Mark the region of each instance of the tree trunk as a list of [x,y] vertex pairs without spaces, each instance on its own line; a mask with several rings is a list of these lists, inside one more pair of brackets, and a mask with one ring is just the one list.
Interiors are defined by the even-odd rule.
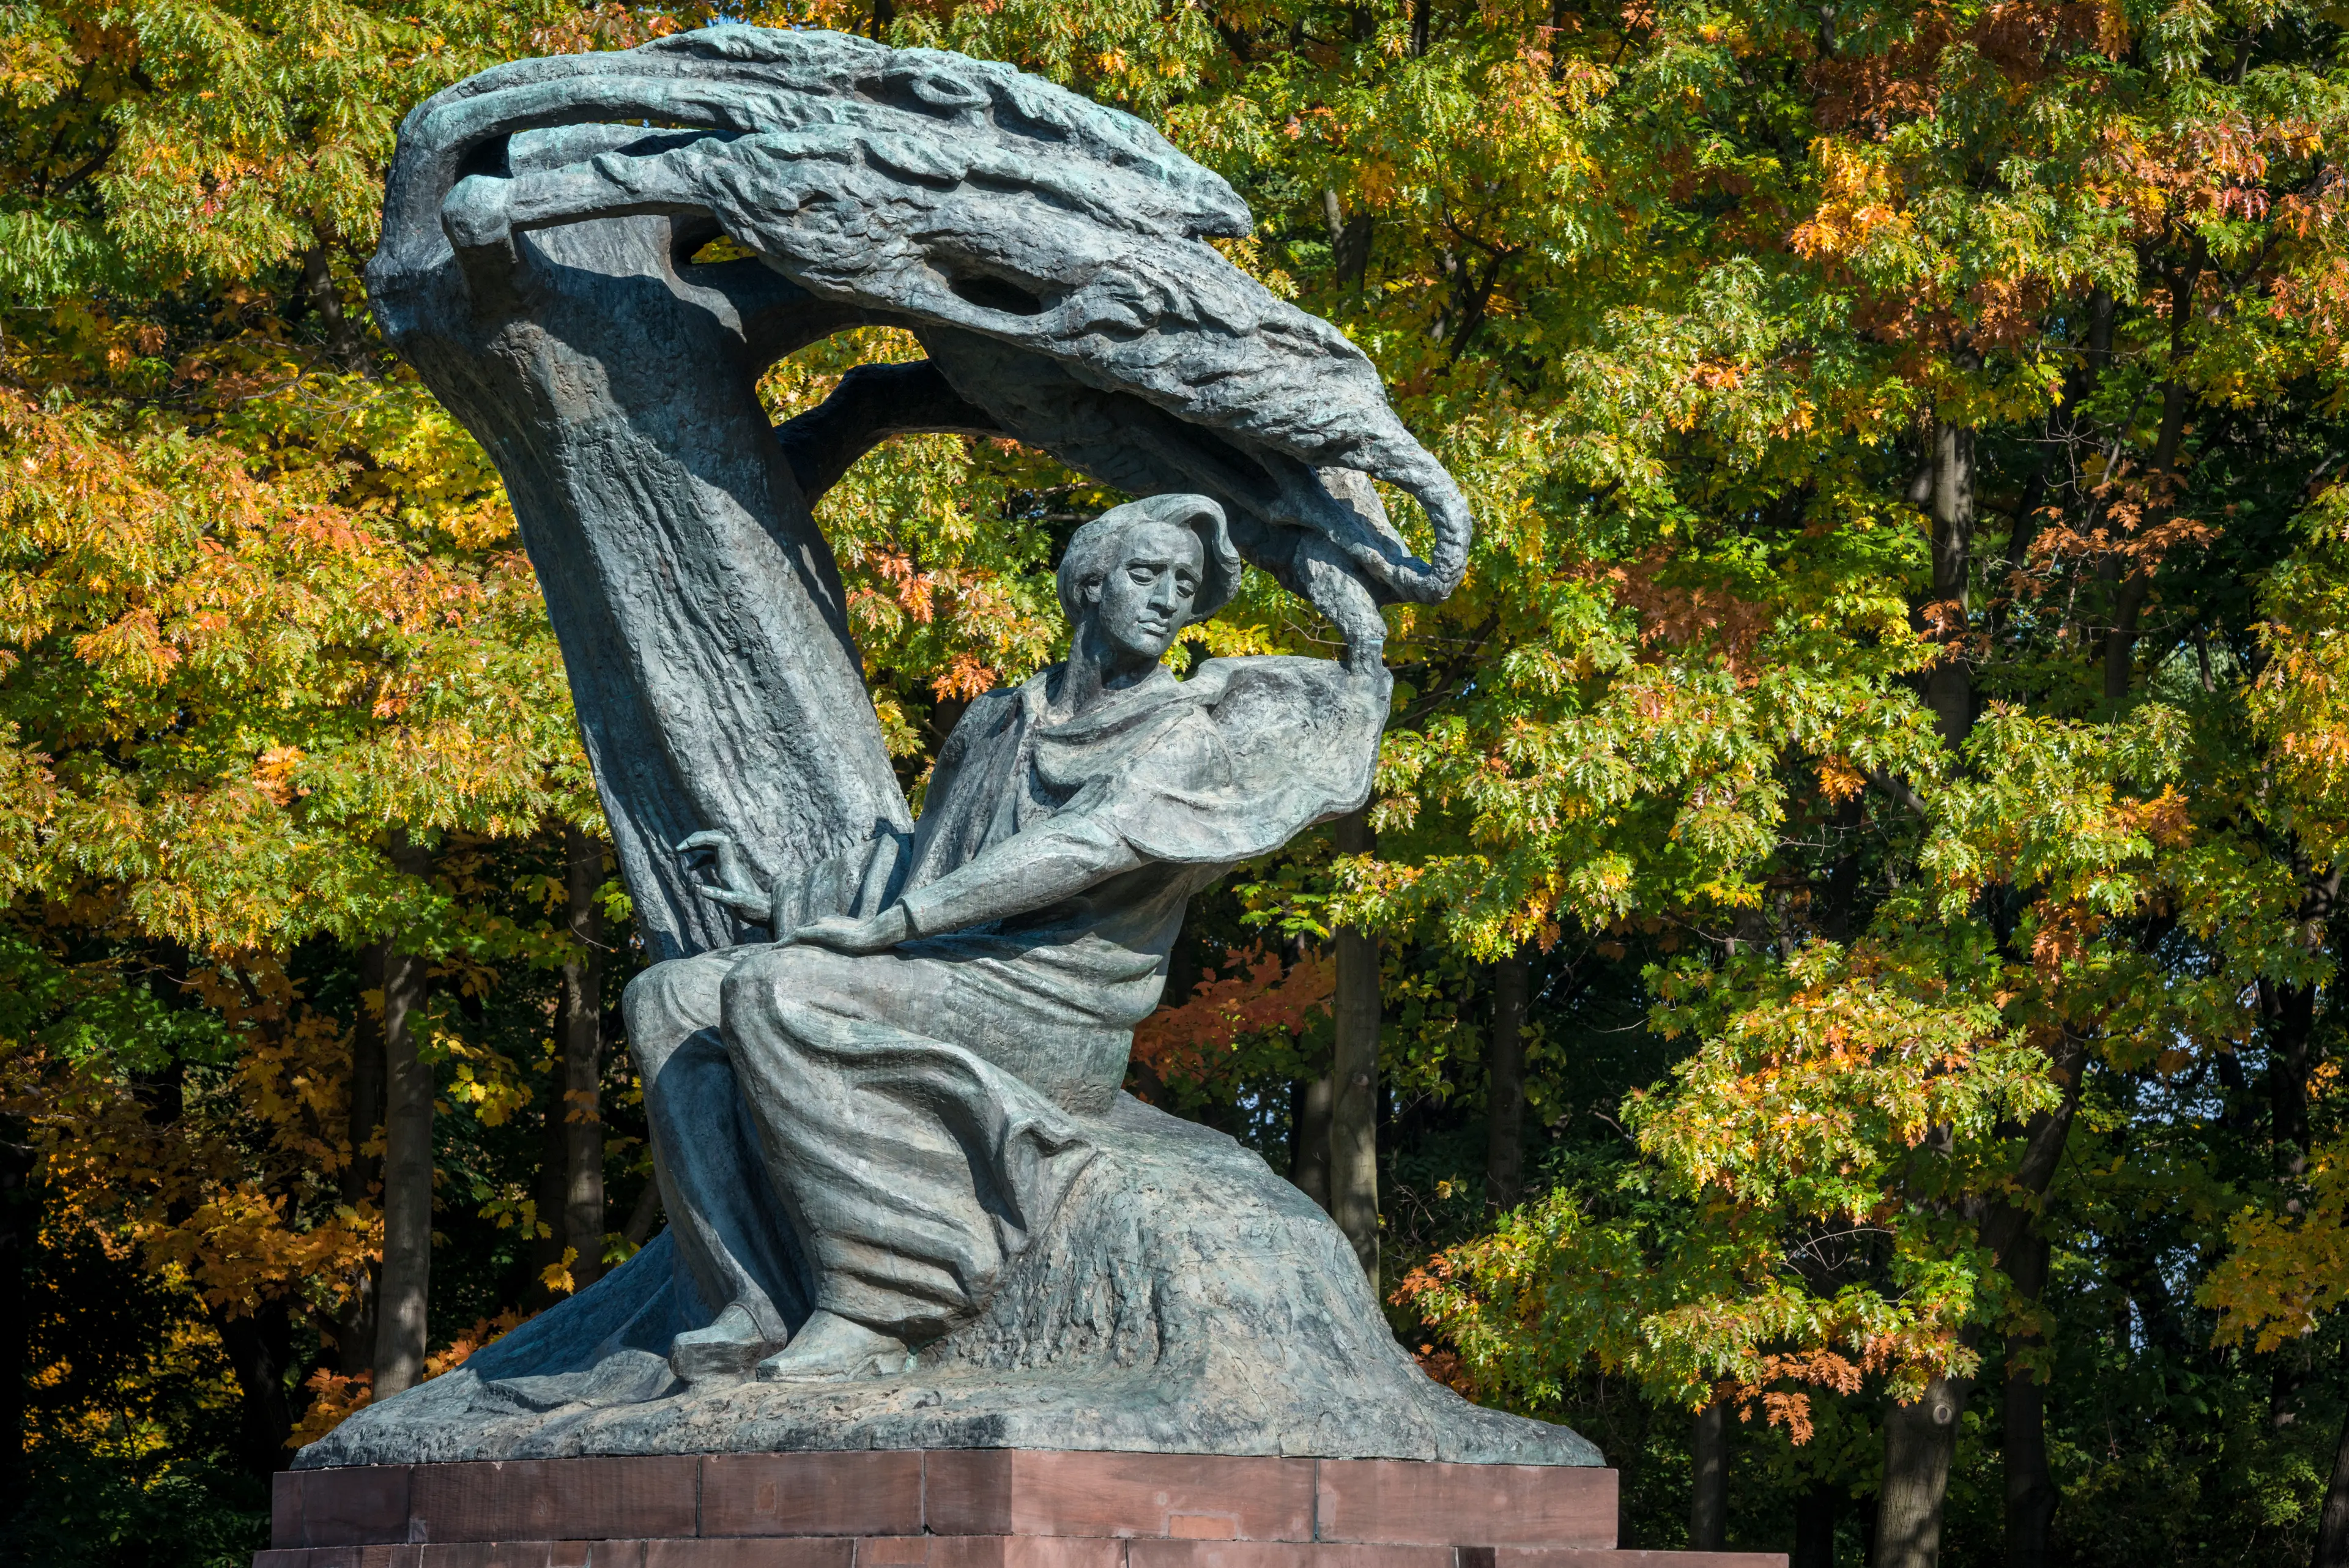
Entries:
[[1523,1199],[1524,1130],[1523,1031],[1529,993],[1529,958],[1522,948],[1494,966],[1492,1025],[1488,1055],[1488,1076],[1486,1199],[1489,1209],[1513,1210]]
[[2272,1156],[2278,1175],[2295,1185],[2304,1177],[2309,1142],[2308,1099],[2314,1002],[2314,989],[2302,986],[2279,987],[2262,978],[2258,983],[2259,998],[2269,1026],[2269,1060],[2268,1085],[2271,1118]]
[[[1937,1375],[1916,1403],[1895,1406],[1886,1416],[1883,1477],[1877,1502],[1872,1568],[1934,1568],[1938,1561],[1943,1501],[1960,1421],[1971,1388],[1968,1381]],[[2016,1196],[2034,1200],[2046,1191],[2058,1167],[2078,1105],[2087,1056],[2086,1042],[2066,1031],[2050,1048],[2052,1075],[2062,1087],[2058,1106],[2033,1116],[2023,1130],[2024,1148],[2011,1182]],[[2033,1212],[2021,1202],[2003,1199],[1994,1203],[1980,1225],[1980,1239],[2002,1269],[2023,1267],[2017,1255],[2033,1237]]]
[[356,327],[344,311],[332,276],[330,251],[325,239],[320,239],[305,254],[302,286],[305,300],[319,316],[326,333],[329,351],[348,369],[358,355],[361,346]]
[[1413,0],[1411,14],[1410,53],[1412,57],[1420,58],[1425,57],[1430,45],[1432,30],[1432,0]]
[[[382,1177],[382,1153],[362,1151],[381,1134],[387,1071],[383,1020],[378,1009],[361,1004],[355,1022],[346,1132],[351,1157],[343,1172],[339,1189],[342,1203],[355,1208],[375,1191]],[[379,1286],[379,1265],[368,1265],[336,1319],[336,1366],[343,1375],[353,1376],[372,1372],[377,1331],[375,1305]],[[382,991],[389,943],[386,941],[367,944],[357,955],[361,992]]]
[[38,1231],[38,1215],[30,1178],[33,1167],[32,1150],[23,1124],[12,1116],[0,1118],[0,1495],[21,1495],[22,1467],[27,1449],[25,1426],[26,1395],[30,1375],[32,1322],[27,1272],[29,1244]]
[[1831,1483],[1823,1482],[1810,1487],[1797,1498],[1794,1546],[1788,1568],[1836,1568],[1836,1532],[1844,1494]]
[[1690,1551],[1713,1552],[1724,1550],[1726,1538],[1727,1476],[1726,1402],[1716,1399],[1694,1416],[1692,1433],[1692,1477],[1689,1520]]
[[1327,1071],[1314,1080],[1295,1082],[1292,1090],[1292,1138],[1289,1180],[1326,1212],[1330,1210],[1330,1123],[1333,1088],[1331,1075]]
[[1926,677],[1926,697],[1943,742],[1954,751],[1964,743],[1973,722],[1973,695],[1964,641],[1971,604],[1971,558],[1976,525],[1974,431],[1938,421],[1932,431],[1929,471],[1929,508],[1932,523],[1932,604],[1939,608],[1939,625],[1930,627],[1945,640],[1946,656]]
[[1943,1506],[1959,1425],[1969,1389],[1967,1382],[1944,1376],[1933,1378],[1918,1402],[1894,1406],[1886,1417],[1884,1473],[1879,1496],[1873,1568],[1936,1568],[1939,1559]]
[[[2195,400],[2191,389],[2174,376],[2175,367],[2187,351],[2186,334],[2192,318],[2191,304],[2200,265],[2191,260],[2168,277],[2171,297],[2170,362],[2174,374],[2163,385],[2163,407],[2150,464],[2153,484],[2147,514],[2168,511],[2174,498],[2176,471],[2184,423]],[[2140,617],[2150,589],[2150,570],[2111,554],[2102,575],[2114,585],[2113,618],[2103,647],[2103,690],[2107,708],[2116,713],[2129,692]]]
[[[533,1237],[528,1252],[533,1278],[524,1293],[542,1311],[565,1293],[548,1281],[549,1273],[562,1263],[566,1244],[564,1204],[566,1191],[565,1064],[558,1049],[541,1096],[541,1124],[538,1171],[533,1192],[537,1222],[543,1233]],[[558,1005],[558,1032],[567,1011],[567,998]]]
[[604,1132],[599,1104],[602,1064],[601,999],[603,924],[595,898],[604,879],[603,846],[575,825],[565,825],[568,933],[579,955],[564,964],[562,979],[562,1026],[566,1176],[562,1233],[576,1254],[570,1268],[574,1289],[584,1290],[602,1275],[605,1238]]
[[648,1178],[623,1228],[622,1236],[631,1248],[640,1249],[650,1240],[662,1216],[662,1206],[657,1181]]
[[[1336,930],[1335,1021],[1330,1147],[1330,1213],[1349,1239],[1374,1287],[1378,1284],[1380,1244],[1376,1151],[1381,999],[1379,946],[1375,936],[1349,925]],[[1365,809],[1339,819],[1335,825],[1336,846],[1344,854],[1368,854],[1375,848]]]
[[[411,1387],[422,1376],[426,1348],[432,1220],[434,1081],[430,1064],[419,1058],[419,1028],[426,998],[427,962],[421,955],[402,950],[397,934],[383,946],[382,1019],[386,1062],[383,1259],[378,1290],[374,1395],[378,1399]],[[392,850],[393,864],[410,877],[426,877],[431,868],[428,851],[400,839]]]
[[251,1313],[233,1318],[215,1313],[214,1325],[235,1374],[240,1390],[240,1417],[236,1452],[245,1469],[262,1479],[289,1466],[293,1452],[286,1445],[293,1429],[293,1414],[285,1382],[293,1360],[291,1312],[285,1299],[263,1300]]
[[1347,217],[1336,189],[1325,186],[1321,193],[1324,219],[1330,244],[1333,273],[1340,282],[1350,282],[1358,293],[1364,287],[1372,234],[1373,217],[1370,212],[1360,212]]
[[2311,1568],[2349,1568],[2349,1418],[2344,1421],[2320,1520]]
[[[2002,1407],[2002,1450],[2006,1568],[2045,1568],[2051,1524],[2060,1499],[2048,1464],[2044,1427],[2044,1388],[2034,1373],[2023,1363],[2044,1342],[2041,1335],[2033,1333],[2009,1334]],[[2016,1244],[2005,1268],[2022,1298],[2035,1303],[2044,1290],[2050,1247],[2044,1238],[2031,1232]]]

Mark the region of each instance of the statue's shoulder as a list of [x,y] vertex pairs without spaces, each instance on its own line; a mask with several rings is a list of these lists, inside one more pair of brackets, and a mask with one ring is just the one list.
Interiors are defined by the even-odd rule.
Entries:
[[1327,710],[1360,713],[1375,709],[1382,720],[1392,686],[1392,676],[1381,667],[1370,673],[1358,672],[1335,660],[1285,655],[1251,655],[1205,660],[1181,686],[1193,703],[1224,720],[1253,712],[1269,712],[1291,707],[1305,714]]
[[1022,711],[1041,708],[1048,678],[1061,667],[1055,664],[1017,685],[994,687],[971,699],[956,722],[939,756],[942,762],[958,762],[974,742],[995,736],[1016,721]]

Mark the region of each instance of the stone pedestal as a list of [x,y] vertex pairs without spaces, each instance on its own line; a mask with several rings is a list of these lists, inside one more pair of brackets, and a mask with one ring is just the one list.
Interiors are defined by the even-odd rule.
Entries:
[[1005,1449],[1001,1449],[621,1457],[316,1469],[277,1476],[271,1549],[256,1555],[255,1568],[1786,1568],[1783,1554],[1648,1552],[1616,1549],[1617,1474],[1597,1468]]

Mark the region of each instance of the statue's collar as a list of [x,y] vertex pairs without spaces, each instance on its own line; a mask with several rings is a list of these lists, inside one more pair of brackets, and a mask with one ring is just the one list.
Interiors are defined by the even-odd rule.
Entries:
[[1050,691],[1067,668],[1064,663],[1049,666],[1022,685],[1019,694],[1023,718],[1040,735],[1063,743],[1083,743],[1112,735],[1158,712],[1172,701],[1187,697],[1185,684],[1161,664],[1133,685],[1106,691],[1083,711],[1063,722],[1053,723],[1050,716]]

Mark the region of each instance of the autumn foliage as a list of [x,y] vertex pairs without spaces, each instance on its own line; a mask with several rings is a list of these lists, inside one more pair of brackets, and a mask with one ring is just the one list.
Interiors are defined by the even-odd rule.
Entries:
[[[1481,533],[1454,600],[1388,611],[1396,694],[1364,855],[1312,836],[1199,899],[1129,1086],[1248,1142],[1309,1188],[1330,1055],[1333,932],[1350,922],[1381,940],[1380,1180],[1391,1314],[1430,1366],[1475,1397],[1578,1424],[1619,1468],[1635,1544],[1685,1545],[1692,1411],[1726,1402],[1731,1540],[1765,1549],[1911,1538],[1924,1505],[1947,1563],[2307,1563],[2343,1429],[2349,1152],[2337,996],[2349,800],[2349,195],[2342,16],[2255,3],[1774,4],[823,0],[730,18],[824,26],[1010,60],[1149,119],[1248,199],[1259,226],[1226,254],[1370,352],[1403,417],[1461,479]],[[515,55],[627,46],[711,15],[616,4],[63,6],[0,5],[0,1129],[5,1236],[33,1307],[16,1340],[29,1511],[12,1528],[46,1562],[239,1560],[267,1468],[365,1394],[357,1327],[380,1245],[379,1137],[353,1120],[388,933],[429,955],[427,1048],[439,1099],[433,1353],[440,1365],[574,1279],[548,1223],[558,975],[577,966],[556,844],[600,826],[554,646],[495,472],[378,341],[358,284],[398,118],[433,89]],[[968,699],[1048,663],[1062,633],[1050,572],[1068,533],[1115,497],[1009,443],[937,435],[876,451],[823,501],[877,713],[911,797]],[[657,1219],[613,998],[636,958],[608,944],[607,1259],[621,1258]],[[1333,652],[1312,612],[1256,576],[1175,655]],[[876,327],[794,354],[761,389],[779,417],[812,406],[855,361],[918,352]],[[1924,1390],[1965,1408],[1940,1448],[1889,1442]],[[1505,977],[1525,994],[1516,1086],[1494,1069]],[[1492,1186],[1514,1136],[1523,1190]]]

